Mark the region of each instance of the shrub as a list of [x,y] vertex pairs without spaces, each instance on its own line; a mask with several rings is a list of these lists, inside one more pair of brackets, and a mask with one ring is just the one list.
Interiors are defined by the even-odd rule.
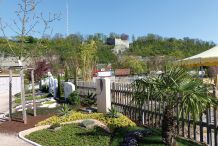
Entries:
[[68,115],[69,116],[64,116],[60,117],[54,116],[47,119],[38,123],[37,126],[44,125],[50,125],[56,123],[60,123],[69,122],[77,120],[86,119],[94,119],[98,120],[102,122],[110,128],[110,130],[114,130],[112,129],[122,127],[136,126],[136,124],[127,117],[123,115],[121,115],[117,118],[115,118],[107,117],[109,116],[102,113],[98,113],[86,114],[79,112],[74,112]]
[[61,96],[61,82],[60,75],[58,75],[58,85],[57,89],[58,87],[57,92],[57,97],[60,98]]
[[84,106],[86,106],[90,107],[94,105],[95,103],[96,105],[96,94],[92,93],[89,93],[88,91],[88,95],[85,96],[83,100],[81,100],[81,104]]
[[108,111],[107,115],[112,118],[117,118],[121,115],[120,114],[113,106],[110,110],[109,108],[109,113]]
[[49,87],[46,85],[42,85],[41,90],[43,93],[48,93],[49,91]]
[[[50,64],[47,63],[46,60],[42,60],[44,61],[39,61],[35,63],[35,67],[36,65],[34,72],[34,77],[35,81],[38,81],[45,76],[43,75],[47,75],[46,74],[51,68]],[[28,80],[31,81],[31,71],[29,71],[27,75]]]
[[66,67],[64,76],[65,82],[68,82],[69,77],[68,73],[68,69]]
[[78,106],[79,104],[80,106],[80,97],[78,92],[76,91],[74,91],[74,92],[70,94],[68,98],[68,102],[72,105]]
[[61,116],[65,116],[69,115],[70,111],[70,109],[68,105],[66,104],[62,104],[61,109],[59,111]]

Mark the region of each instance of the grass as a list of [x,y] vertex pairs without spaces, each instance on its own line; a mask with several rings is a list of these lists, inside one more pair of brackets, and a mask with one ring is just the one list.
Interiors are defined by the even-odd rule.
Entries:
[[56,101],[46,101],[42,104],[51,104],[56,103]]
[[75,124],[69,124],[71,125],[66,125],[64,126],[60,129],[54,132],[50,131],[47,129],[42,130],[40,131],[34,132],[27,136],[25,137],[44,146],[90,146],[109,146],[110,138],[110,134],[109,134],[102,129],[103,128],[96,127],[93,129],[88,129],[82,128]]
[[[59,110],[60,112],[61,107],[57,107],[55,108],[37,108],[37,115],[59,115]],[[21,117],[22,115],[22,111],[20,111],[12,113],[12,116],[15,117]],[[31,109],[27,109],[27,114],[29,115],[33,115],[33,110]]]
[[[161,131],[158,129],[149,129],[151,130],[153,134],[151,136],[145,137],[143,139],[139,144],[139,146],[165,146],[165,145],[162,141],[161,135]],[[131,131],[138,130],[143,130],[143,128],[141,127],[129,127],[127,128],[120,128],[115,131],[113,135],[113,138],[111,142],[111,146],[118,146],[123,142],[123,138],[126,134],[127,133]],[[191,141],[190,141],[183,139],[178,138],[177,141],[178,146],[202,146],[198,144]]]
[[[14,102],[18,104],[22,103],[21,102],[21,97],[19,96],[15,96],[15,101]],[[46,94],[42,96],[35,96],[35,99],[43,99],[48,97],[48,94]],[[30,100],[33,100],[33,96],[29,95],[31,96],[27,96],[25,99],[26,101]]]
[[[61,128],[61,129],[54,132],[51,131],[46,129],[34,132],[27,136],[25,137],[40,144],[44,146],[71,146],[69,145],[78,146],[120,146],[123,141],[124,136],[129,132],[131,131],[138,130],[142,130],[145,128],[139,127],[126,127],[116,129],[113,134],[110,134],[106,132],[102,129],[98,127],[96,127],[93,129],[87,129],[79,127],[77,124],[69,124],[71,125],[66,125]],[[150,136],[142,138],[144,139],[139,143],[139,146],[165,146],[165,145],[162,141],[161,135],[161,131],[158,129],[149,129],[154,133]],[[178,138],[177,140],[178,146],[201,146],[201,145],[185,139]]]

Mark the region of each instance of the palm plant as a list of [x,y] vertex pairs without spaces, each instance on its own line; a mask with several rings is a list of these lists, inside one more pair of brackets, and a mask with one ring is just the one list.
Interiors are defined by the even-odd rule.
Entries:
[[68,116],[70,114],[70,110],[71,110],[69,106],[67,104],[63,104],[61,107],[60,111],[59,109],[60,116]]
[[[185,116],[190,115],[194,121],[198,118],[203,111],[207,109],[209,105],[217,105],[217,101],[209,95],[208,88],[207,86],[203,84],[201,80],[192,78],[184,69],[176,67],[171,68],[167,68],[165,73],[161,75],[154,77],[150,77],[146,79],[142,79],[135,81],[133,85],[135,87],[133,100],[139,107],[143,107],[146,101],[150,102],[148,101],[155,99],[163,103],[167,103],[163,112],[162,133],[163,142],[169,146],[173,144],[172,143],[176,135],[175,130],[175,124],[173,115],[175,108],[179,106],[179,109],[183,109],[184,114]],[[182,110],[180,110],[180,116]]]

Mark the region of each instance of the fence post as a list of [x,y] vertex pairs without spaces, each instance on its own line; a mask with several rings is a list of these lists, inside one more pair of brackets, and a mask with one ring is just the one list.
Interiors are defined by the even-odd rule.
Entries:
[[103,113],[107,113],[111,107],[111,94],[110,79],[106,78],[102,79],[96,79],[96,86],[97,102],[97,111]]

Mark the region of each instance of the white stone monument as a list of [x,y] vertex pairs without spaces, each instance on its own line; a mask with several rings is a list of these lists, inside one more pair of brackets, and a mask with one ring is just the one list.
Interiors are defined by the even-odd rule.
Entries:
[[65,99],[68,98],[68,97],[71,93],[75,91],[75,85],[73,83],[69,82],[65,82],[64,85],[64,93]]
[[97,79],[96,82],[96,86],[97,102],[97,111],[103,113],[107,113],[111,107],[111,94],[110,79],[108,78],[104,78],[100,79]]
[[58,80],[56,79],[54,79],[54,90],[53,88],[54,94],[54,98],[57,98],[57,92],[58,84]]
[[48,72],[48,81],[49,93],[53,94],[54,92],[54,78],[52,74],[50,73],[52,72]]

